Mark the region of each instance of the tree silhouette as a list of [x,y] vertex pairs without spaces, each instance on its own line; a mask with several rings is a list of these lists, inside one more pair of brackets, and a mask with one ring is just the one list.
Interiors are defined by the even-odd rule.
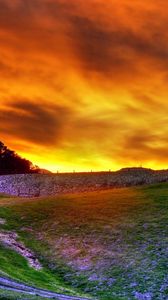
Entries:
[[0,140],[0,175],[15,174],[35,173],[37,173],[39,172],[39,168],[38,167],[33,165],[29,160],[22,158],[12,150],[8,149]]

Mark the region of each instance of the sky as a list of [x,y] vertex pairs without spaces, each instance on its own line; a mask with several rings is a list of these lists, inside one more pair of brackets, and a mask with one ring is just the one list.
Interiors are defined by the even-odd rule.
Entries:
[[10,148],[42,168],[61,172],[82,171],[115,170],[124,167],[135,167],[140,166],[158,169],[168,168],[168,34],[168,5],[167,0],[133,0],[0,0],[0,139]]

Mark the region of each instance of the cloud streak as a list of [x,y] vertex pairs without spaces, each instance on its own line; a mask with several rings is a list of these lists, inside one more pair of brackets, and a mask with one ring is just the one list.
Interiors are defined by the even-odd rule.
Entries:
[[53,145],[59,144],[63,133],[64,123],[64,117],[67,121],[70,115],[70,110],[63,106],[54,105],[52,106],[47,104],[44,108],[43,105],[38,105],[32,102],[27,99],[17,99],[12,103],[2,109],[0,113],[0,117],[3,121],[0,126],[1,133],[6,133],[10,135],[14,138],[19,138],[30,142],[31,143],[42,145],[47,147]]

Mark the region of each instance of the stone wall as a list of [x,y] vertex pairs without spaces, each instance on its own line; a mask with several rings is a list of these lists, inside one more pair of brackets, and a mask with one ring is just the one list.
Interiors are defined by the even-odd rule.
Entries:
[[4,193],[17,196],[28,197],[36,197],[43,196],[54,195],[62,193],[80,192],[97,190],[108,189],[116,187],[124,187],[163,182],[168,182],[168,171],[154,171],[149,169],[137,168],[130,168],[114,172],[83,173],[63,174],[35,174],[13,175],[0,176],[0,193]]

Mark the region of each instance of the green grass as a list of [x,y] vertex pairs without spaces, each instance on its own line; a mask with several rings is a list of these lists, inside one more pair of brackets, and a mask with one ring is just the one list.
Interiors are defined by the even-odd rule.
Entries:
[[38,272],[29,267],[24,259],[12,251],[0,247],[0,269],[12,277],[37,286],[61,292],[67,292],[73,294],[88,294],[104,300],[135,299],[147,295],[153,299],[163,300],[168,298],[167,279],[167,254],[166,250],[168,246],[167,228],[168,220],[168,183],[150,186],[89,193],[74,195],[66,195],[52,198],[30,199],[7,198],[1,197],[0,202],[0,218],[4,218],[8,221],[6,225],[0,225],[4,229],[17,231],[23,242],[36,253],[44,267],[42,271]]
[[49,300],[49,298],[43,298],[39,296],[33,296],[22,293],[19,293],[11,291],[1,290],[0,288],[0,300],[47,300],[47,299]]
[[61,282],[57,277],[57,276],[52,277],[54,276],[46,269],[45,269],[41,271],[37,271],[29,267],[26,260],[20,255],[16,253],[16,252],[9,249],[5,249],[4,247],[0,246],[0,270],[1,270],[0,274],[5,274],[11,277],[11,278],[15,278],[26,283],[30,284],[35,285],[38,287],[44,288],[57,291],[58,292],[68,292],[68,289],[65,288]]

